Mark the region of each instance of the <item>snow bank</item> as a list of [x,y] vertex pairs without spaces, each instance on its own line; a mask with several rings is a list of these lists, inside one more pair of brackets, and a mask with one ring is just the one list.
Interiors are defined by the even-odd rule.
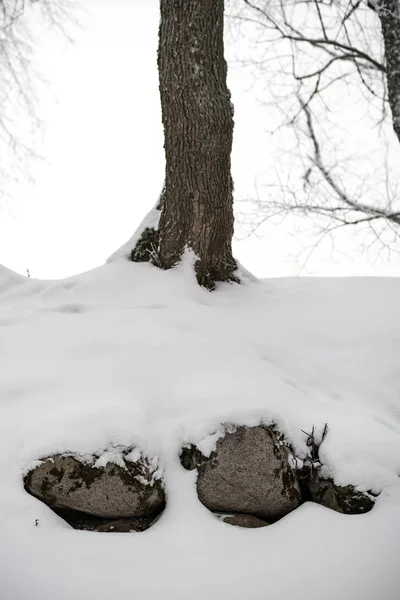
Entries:
[[[240,286],[223,285],[215,294],[197,287],[190,264],[165,273],[149,265],[118,260],[119,254],[107,265],[66,280],[47,282],[24,278],[0,268],[0,514],[3,518],[0,546],[0,599],[9,600],[131,599],[276,598],[398,598],[400,535],[400,368],[397,361],[400,352],[399,279],[302,279],[249,281]],[[253,424],[275,422],[301,456],[307,452],[305,431],[329,425],[330,431],[319,453],[327,472],[338,483],[381,494],[373,511],[363,516],[343,516],[308,502],[275,525],[259,530],[241,530],[218,521],[196,500],[195,474],[183,471],[178,459],[179,447],[188,442],[200,443],[203,451],[211,451],[223,423]],[[141,534],[107,534],[73,531],[48,508],[24,492],[21,477],[38,458],[63,451],[93,453],[117,445],[139,445],[150,459],[158,456],[167,486],[167,510],[153,528]]]

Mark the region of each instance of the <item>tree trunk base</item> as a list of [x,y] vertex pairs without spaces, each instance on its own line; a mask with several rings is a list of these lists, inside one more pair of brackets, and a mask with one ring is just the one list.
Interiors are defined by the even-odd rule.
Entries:
[[[209,264],[204,260],[198,258],[195,262],[194,269],[197,281],[199,285],[211,291],[215,290],[217,282],[240,283],[240,280],[235,273],[237,269],[237,263],[233,258],[217,263]],[[136,245],[132,250],[130,258],[134,262],[148,262],[164,270],[168,270],[177,266],[179,262],[178,260],[175,264],[167,265],[162,261],[159,249],[159,231],[154,228],[146,228],[143,232],[139,240]],[[183,250],[181,256],[185,253]]]
[[222,263],[219,265],[208,266],[205,261],[198,259],[197,260],[194,267],[197,281],[199,285],[211,291],[215,290],[217,282],[240,283],[239,279],[235,273],[237,269],[237,265],[234,259],[228,263]]

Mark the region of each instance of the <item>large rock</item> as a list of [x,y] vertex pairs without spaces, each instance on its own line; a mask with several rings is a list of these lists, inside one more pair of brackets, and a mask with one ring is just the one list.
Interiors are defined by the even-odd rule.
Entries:
[[123,466],[109,462],[104,466],[98,467],[83,463],[78,457],[69,455],[57,455],[44,460],[39,466],[29,473],[25,479],[25,488],[33,495],[55,509],[68,509],[108,519],[133,518],[153,514],[161,511],[165,502],[165,497],[161,481],[154,479],[154,470],[141,458],[135,462],[124,459]]
[[253,515],[243,514],[234,514],[232,515],[223,515],[220,517],[222,521],[228,524],[235,526],[246,528],[259,528],[264,527],[269,525],[269,523]]
[[310,479],[308,483],[308,487],[313,501],[344,514],[361,514],[370,511],[374,505],[374,501],[368,495],[358,491],[352,485],[342,486],[338,486],[330,479],[322,479],[315,473]]
[[197,490],[200,501],[210,510],[227,513],[231,512],[251,514],[267,520],[275,520],[287,514],[299,506],[301,500],[299,485],[289,459],[289,450],[283,441],[283,436],[270,427],[257,426],[252,428],[240,427],[233,433],[229,433],[217,442],[216,450],[206,462],[198,468]]
[[189,444],[181,449],[180,456],[180,461],[183,467],[187,470],[193,470],[199,467],[203,464],[208,460],[196,446],[192,444]]

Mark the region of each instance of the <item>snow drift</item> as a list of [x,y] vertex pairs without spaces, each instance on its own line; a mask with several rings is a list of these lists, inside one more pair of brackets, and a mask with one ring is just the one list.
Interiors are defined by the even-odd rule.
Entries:
[[[363,598],[397,599],[400,587],[400,395],[400,323],[398,317],[400,281],[396,279],[301,279],[246,281],[241,285],[223,285],[213,294],[197,286],[190,261],[167,273],[149,265],[117,260],[92,271],[60,281],[36,281],[0,268],[0,513],[2,520],[0,543],[0,597],[5,600],[63,600],[156,599],[210,599]],[[319,452],[326,473],[340,485],[354,484],[359,490],[380,494],[373,510],[366,515],[345,516],[308,502],[271,527],[252,530],[237,529],[216,519],[197,501],[194,472],[185,472],[178,459],[181,446],[196,442],[205,454],[213,449],[225,422],[249,425],[276,423],[300,457],[307,453],[305,432],[329,424],[330,431]],[[109,534],[73,531],[43,504],[23,490],[23,475],[42,457],[64,452],[92,453],[117,444],[139,446],[149,459],[158,456],[166,485],[167,507],[154,527],[140,534]]]

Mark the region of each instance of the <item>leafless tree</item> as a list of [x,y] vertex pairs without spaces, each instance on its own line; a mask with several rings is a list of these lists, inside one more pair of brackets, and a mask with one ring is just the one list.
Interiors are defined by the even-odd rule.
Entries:
[[38,91],[45,82],[36,68],[33,57],[35,40],[35,24],[39,23],[58,29],[64,35],[68,36],[67,28],[74,22],[74,6],[70,0],[0,0],[0,152],[2,157],[0,169],[0,199],[9,195],[10,184],[26,180],[29,176],[32,159],[36,157],[34,139],[34,135],[41,123],[38,113]]
[[[308,216],[321,234],[329,234],[338,228],[359,226],[367,229],[370,244],[378,242],[386,248],[399,247],[400,203],[399,187],[400,161],[400,0],[230,0],[230,19],[250,41],[249,55],[241,62],[248,68],[252,69],[256,80],[265,82],[266,105],[279,116],[278,129],[289,126],[290,133],[276,173],[262,193],[252,200],[256,206],[256,219],[250,217],[253,229],[267,220],[294,214]],[[363,148],[356,140],[368,139]],[[354,134],[357,122],[358,133]]]

